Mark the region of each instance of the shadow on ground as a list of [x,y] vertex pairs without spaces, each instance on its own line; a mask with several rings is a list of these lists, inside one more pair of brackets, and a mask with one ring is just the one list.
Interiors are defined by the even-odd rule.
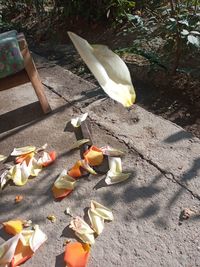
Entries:
[[56,260],[55,267],[66,267],[66,265],[64,261],[64,253],[60,253],[62,254],[56,256]]
[[39,102],[35,102],[30,104],[11,111],[0,115],[0,133],[2,133],[8,131],[12,129],[20,126],[35,120],[43,118],[44,114],[42,110]]

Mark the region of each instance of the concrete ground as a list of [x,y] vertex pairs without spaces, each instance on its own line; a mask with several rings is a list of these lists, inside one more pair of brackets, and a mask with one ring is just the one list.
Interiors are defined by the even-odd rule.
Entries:
[[[24,266],[29,267],[65,267],[63,260],[63,243],[68,239],[75,237],[68,227],[70,217],[65,215],[64,211],[69,207],[75,215],[85,216],[86,209],[90,204],[90,200],[95,200],[112,209],[114,216],[114,221],[106,224],[103,232],[96,240],[95,244],[92,248],[88,267],[108,267],[121,266],[132,267],[159,266],[182,267],[200,266],[200,234],[199,230],[200,210],[199,204],[200,196],[200,140],[188,133],[178,126],[148,112],[135,104],[130,110],[125,109],[119,104],[107,98],[103,91],[98,87],[85,81],[56,65],[50,64],[44,59],[36,56],[36,61],[46,92],[48,99],[53,110],[51,114],[43,116],[32,87],[28,84],[9,90],[0,92],[0,154],[9,154],[13,148],[29,145],[41,146],[45,143],[49,143],[49,148],[57,150],[58,156],[57,161],[46,169],[36,178],[31,180],[23,187],[8,185],[0,194],[0,222],[16,218],[31,219],[34,223],[38,223],[43,231],[48,235],[48,240]],[[66,126],[72,117],[88,111],[92,127],[93,141],[97,146],[110,145],[123,150],[127,153],[123,159],[123,169],[133,174],[126,182],[106,187],[103,175],[91,176],[80,180],[77,187],[71,195],[60,202],[54,201],[51,191],[52,185],[59,173],[63,170],[71,167],[75,161],[80,158],[79,150],[73,152],[69,151],[71,144],[76,141],[74,133],[69,131]],[[196,211],[188,220],[180,221],[181,211],[186,208],[192,209]],[[18,205],[14,203],[15,195],[22,194],[24,198]],[[0,244],[9,237],[0,229]],[[55,215],[57,219],[55,223],[51,223],[46,217],[51,214]]]

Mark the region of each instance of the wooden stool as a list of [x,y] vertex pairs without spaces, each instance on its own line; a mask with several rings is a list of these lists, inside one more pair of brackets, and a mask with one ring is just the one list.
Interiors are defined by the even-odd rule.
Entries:
[[23,34],[17,34],[17,38],[21,53],[23,57],[24,61],[24,69],[14,74],[5,77],[0,79],[0,91],[9,89],[13,87],[21,85],[26,83],[31,82],[39,101],[41,105],[42,109],[45,114],[50,112],[52,110],[51,109],[45,94],[43,85],[42,84],[37,70],[33,60],[30,53],[26,40]]

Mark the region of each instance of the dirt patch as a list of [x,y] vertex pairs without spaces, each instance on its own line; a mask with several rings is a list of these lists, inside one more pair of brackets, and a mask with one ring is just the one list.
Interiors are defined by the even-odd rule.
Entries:
[[[162,68],[158,66],[152,66],[148,60],[141,56],[137,55],[131,55],[123,57],[131,71],[137,95],[136,103],[153,113],[161,116],[181,126],[188,131],[194,134],[195,136],[200,137],[200,120],[199,116],[200,108],[200,82],[188,75],[183,73],[179,73],[175,75],[170,75]],[[44,43],[45,44],[32,48],[35,52],[45,57],[53,63],[57,64],[67,69],[86,80],[97,84],[96,80],[87,68],[71,44],[67,43],[63,45],[59,45],[52,47],[51,45]]]

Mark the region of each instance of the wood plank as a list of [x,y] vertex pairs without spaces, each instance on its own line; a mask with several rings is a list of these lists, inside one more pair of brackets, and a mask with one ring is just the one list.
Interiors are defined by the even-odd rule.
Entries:
[[23,53],[25,69],[30,80],[37,96],[38,98],[44,113],[48,113],[51,112],[51,109],[44,91],[44,87],[41,82],[36,68],[33,60],[30,54],[28,47],[24,49],[23,48]]

